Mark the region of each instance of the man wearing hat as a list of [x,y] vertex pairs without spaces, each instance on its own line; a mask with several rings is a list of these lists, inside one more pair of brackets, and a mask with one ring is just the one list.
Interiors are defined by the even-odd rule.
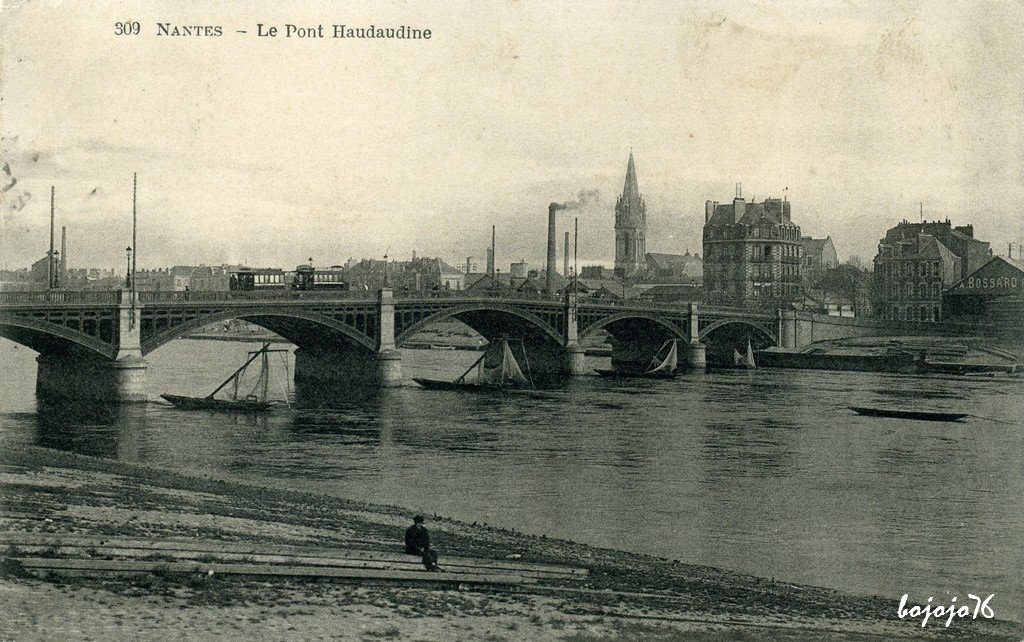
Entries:
[[418,515],[413,518],[414,523],[406,530],[405,537],[405,550],[407,554],[422,556],[425,567],[429,570],[439,570],[437,566],[437,554],[430,548],[430,540],[428,531],[424,524],[424,516]]

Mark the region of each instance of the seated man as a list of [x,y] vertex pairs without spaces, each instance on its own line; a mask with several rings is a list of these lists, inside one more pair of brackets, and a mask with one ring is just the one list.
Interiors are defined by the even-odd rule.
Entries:
[[407,554],[421,556],[425,566],[428,570],[434,571],[439,570],[437,566],[437,553],[431,549],[429,534],[424,524],[424,518],[420,515],[414,516],[414,523],[406,530],[405,537],[405,550]]
[[424,524],[424,517],[420,515],[414,517],[414,523],[406,530],[405,537],[405,549],[407,554],[422,556],[424,552],[430,548],[430,543],[429,534]]

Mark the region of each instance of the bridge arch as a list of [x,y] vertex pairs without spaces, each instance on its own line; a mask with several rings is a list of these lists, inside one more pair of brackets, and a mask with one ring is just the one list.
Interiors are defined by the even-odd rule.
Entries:
[[759,338],[771,345],[777,345],[778,340],[771,329],[759,323],[753,321],[740,319],[718,319],[701,328],[698,335],[701,342],[705,342],[706,339],[720,330],[729,326],[733,327],[729,329],[739,329],[744,326],[750,331],[752,330]]
[[194,332],[207,325],[238,319],[250,322],[276,333],[299,347],[320,347],[326,342],[341,340],[372,352],[377,350],[374,339],[352,327],[328,316],[296,310],[256,309],[232,309],[184,321],[142,340],[142,353],[147,354],[173,340]]
[[111,343],[99,337],[93,336],[66,326],[37,319],[14,317],[0,320],[0,336],[25,346],[41,354],[63,352],[69,349],[84,350],[88,354],[111,360],[116,358],[118,351],[115,338],[111,336]]
[[656,313],[637,311],[621,311],[600,319],[589,325],[580,333],[579,339],[581,340],[601,330],[618,323],[630,321],[639,321],[643,323],[651,324],[659,329],[664,331],[672,338],[688,341],[688,337],[684,329],[672,323],[663,316]]
[[411,338],[435,322],[454,317],[490,340],[507,333],[498,332],[494,328],[499,325],[498,321],[514,320],[511,326],[513,331],[522,334],[529,330],[533,330],[535,334],[550,340],[560,346],[564,347],[565,340],[562,334],[554,327],[538,316],[528,311],[509,304],[494,302],[472,302],[443,309],[428,315],[406,327],[402,327],[401,332],[395,336],[395,344],[400,347]]

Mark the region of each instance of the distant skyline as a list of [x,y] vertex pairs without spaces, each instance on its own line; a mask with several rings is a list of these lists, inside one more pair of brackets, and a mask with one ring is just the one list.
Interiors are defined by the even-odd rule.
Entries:
[[[355,258],[439,256],[456,265],[471,255],[483,260],[492,224],[497,225],[499,268],[523,258],[536,268],[543,264],[547,205],[595,189],[601,197],[580,213],[580,264],[613,263],[614,210],[631,148],[648,213],[647,252],[700,253],[705,200],[730,201],[739,181],[748,200],[787,195],[804,236],[833,236],[841,259],[856,255],[869,262],[884,231],[904,219],[940,219],[974,224],[976,235],[1004,255],[1007,242],[1024,242],[1024,101],[1024,9],[1011,3],[774,3],[762,2],[535,4],[529,2],[348,4],[151,2],[69,3],[41,0],[3,5],[2,58],[3,213],[0,252],[9,267],[26,266],[44,255],[48,244],[49,186],[57,186],[57,226],[68,226],[69,268],[121,266],[130,237],[132,171],[139,172],[140,268],[223,262],[292,267],[310,257],[323,266]],[[412,25],[433,30],[429,42],[259,39],[252,34],[256,24]],[[221,37],[177,38],[156,35],[156,23],[223,25]],[[136,37],[114,36],[114,22],[138,19],[143,33]],[[572,228],[572,213],[565,213],[559,233]]]

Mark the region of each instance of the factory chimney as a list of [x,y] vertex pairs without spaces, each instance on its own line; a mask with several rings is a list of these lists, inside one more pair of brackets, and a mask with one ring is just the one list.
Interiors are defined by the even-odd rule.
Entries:
[[546,273],[546,280],[545,289],[548,294],[553,294],[555,285],[556,261],[557,261],[556,248],[556,222],[555,215],[558,210],[565,209],[564,205],[557,203],[550,203],[549,208]]

